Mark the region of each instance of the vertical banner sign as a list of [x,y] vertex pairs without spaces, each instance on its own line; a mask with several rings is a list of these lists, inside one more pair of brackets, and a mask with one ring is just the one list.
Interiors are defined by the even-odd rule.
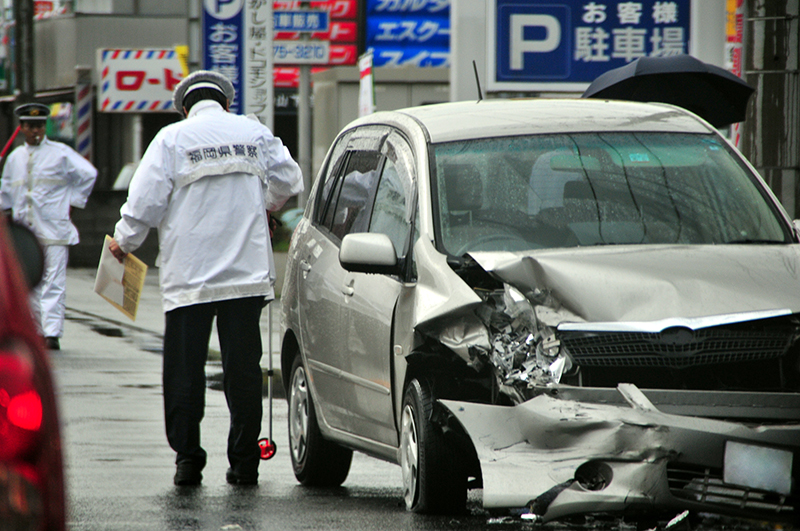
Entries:
[[[725,68],[742,78],[743,70],[742,60],[743,46],[744,8],[744,0],[727,0],[726,9],[727,20],[726,29]],[[740,123],[736,123],[731,126],[730,135],[730,140],[735,146],[739,147],[741,138]]]
[[237,94],[230,106],[230,111],[237,114],[255,114],[261,122],[271,126],[272,120],[272,62],[271,51],[272,29],[272,9],[271,0],[204,0],[203,23],[203,68],[221,73],[230,79]]
[[245,33],[244,37],[245,47],[244,70],[244,107],[243,114],[255,114],[262,123],[272,128],[273,101],[273,74],[272,45],[272,9],[271,0],[247,0],[245,11]]
[[88,84],[77,84],[75,88],[75,94],[76,110],[75,114],[76,126],[76,151],[86,159],[91,161],[92,141],[92,130],[91,126],[92,106],[92,86],[89,82]]
[[622,66],[642,56],[669,56],[689,53],[690,0],[550,0],[543,2],[516,0],[488,0],[487,5],[488,38],[487,49],[488,88],[493,91],[512,90],[532,91],[541,90],[583,91],[591,81],[608,70]]
[[372,70],[373,58],[372,52],[368,52],[360,57],[358,63],[360,75],[359,98],[359,118],[373,113],[375,109],[374,98],[374,86]]
[[242,114],[244,98],[244,87],[243,60],[246,55],[246,51],[244,43],[244,6],[245,0],[203,0],[203,68],[221,73],[230,79],[234,87],[236,94],[234,100],[230,106],[230,111],[236,114]]

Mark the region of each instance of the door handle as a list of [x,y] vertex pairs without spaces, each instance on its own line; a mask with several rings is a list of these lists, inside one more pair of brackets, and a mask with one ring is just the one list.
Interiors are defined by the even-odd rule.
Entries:
[[351,278],[342,288],[342,293],[345,295],[349,297],[353,296],[355,290],[354,289],[354,279]]

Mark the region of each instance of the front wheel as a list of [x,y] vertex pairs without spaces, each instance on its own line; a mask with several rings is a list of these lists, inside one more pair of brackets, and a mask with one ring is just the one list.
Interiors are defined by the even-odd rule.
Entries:
[[323,438],[319,429],[315,408],[308,384],[306,372],[302,362],[302,357],[297,355],[292,365],[289,395],[288,425],[291,460],[296,479],[305,486],[332,487],[341,485],[348,475],[352,457],[352,451]]
[[408,384],[404,397],[401,419],[400,462],[402,471],[405,505],[408,510],[419,513],[440,514],[458,514],[466,511],[467,479],[464,467],[458,458],[459,453],[448,446],[441,428],[432,421],[435,401],[427,385],[415,379]]

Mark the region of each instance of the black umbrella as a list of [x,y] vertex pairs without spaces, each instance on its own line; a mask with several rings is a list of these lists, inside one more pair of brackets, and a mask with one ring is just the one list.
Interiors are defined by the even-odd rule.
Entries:
[[702,117],[717,128],[745,120],[747,103],[755,89],[740,78],[724,69],[703,62],[689,55],[678,55],[665,57],[642,57],[624,66],[606,72],[595,79],[581,97],[588,98],[615,99],[634,101],[662,102],[676,105],[687,109]]

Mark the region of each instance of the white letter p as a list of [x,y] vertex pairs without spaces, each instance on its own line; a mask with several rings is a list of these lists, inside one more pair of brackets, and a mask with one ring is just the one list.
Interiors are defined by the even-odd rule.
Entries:
[[[519,14],[510,16],[510,66],[511,70],[522,70],[524,63],[523,53],[529,52],[546,53],[554,50],[560,45],[561,29],[558,19],[549,15],[528,15]],[[524,40],[524,27],[538,26],[545,28],[545,38],[540,40]]]

